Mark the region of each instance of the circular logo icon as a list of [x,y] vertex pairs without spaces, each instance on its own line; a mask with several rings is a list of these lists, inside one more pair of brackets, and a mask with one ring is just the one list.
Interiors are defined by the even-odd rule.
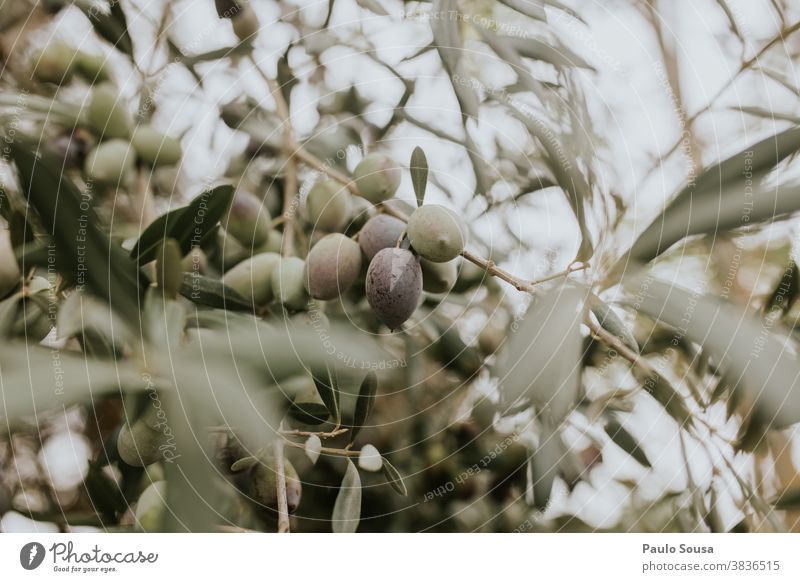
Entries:
[[27,570],[33,570],[40,566],[44,559],[46,552],[44,546],[37,542],[30,542],[23,546],[20,552],[20,562],[23,568]]

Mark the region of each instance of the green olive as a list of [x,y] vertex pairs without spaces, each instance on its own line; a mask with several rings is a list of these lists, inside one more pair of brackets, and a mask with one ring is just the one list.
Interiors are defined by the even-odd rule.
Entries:
[[135,169],[135,155],[129,143],[123,140],[112,140],[98,144],[88,155],[84,165],[85,172],[87,179],[104,185],[127,185],[132,176]]
[[250,300],[257,306],[262,306],[271,302],[274,298],[271,283],[274,269],[281,261],[280,255],[273,253],[262,253],[253,256],[238,264],[224,274],[223,282],[246,298]]
[[277,301],[290,309],[299,310],[306,308],[310,298],[305,288],[305,261],[296,257],[284,257],[273,271],[272,280],[272,291]]
[[[253,459],[246,463],[236,475],[236,482],[242,491],[246,495],[254,502],[273,511],[278,508],[276,470],[274,456],[266,454],[263,458]],[[302,494],[302,484],[294,467],[288,459],[284,459],[284,472],[286,483],[286,498],[289,512],[294,512],[299,505]]]
[[420,261],[423,277],[423,290],[430,293],[440,294],[449,292],[455,284],[458,274],[458,260],[453,260],[442,263],[433,262],[426,259],[421,259]]
[[92,92],[88,110],[88,120],[98,135],[106,139],[117,138],[129,138],[133,127],[133,120],[125,102],[119,94],[115,87],[109,84],[103,84],[94,88]]
[[179,140],[173,137],[168,136],[149,126],[140,126],[134,132],[131,139],[131,142],[138,155],[139,159],[154,167],[175,165],[182,159],[182,148]]
[[466,243],[466,228],[460,217],[450,209],[439,205],[423,205],[414,211],[408,222],[407,231],[411,244],[416,252],[424,258],[434,262],[441,263],[454,259],[464,250]]
[[159,461],[162,457],[161,447],[167,440],[162,430],[152,428],[143,420],[137,420],[132,425],[124,424],[118,436],[117,446],[120,457],[126,464],[136,467],[143,467]]
[[92,55],[79,51],[76,56],[75,63],[76,72],[82,76],[88,83],[97,83],[111,80],[110,68],[106,57],[101,55]]
[[154,532],[159,531],[162,527],[162,520],[166,503],[167,481],[157,481],[150,484],[141,494],[137,502],[134,514],[138,527],[145,532]]
[[235,196],[230,208],[227,219],[223,224],[227,232],[235,238],[247,249],[260,247],[267,242],[269,233],[272,229],[271,218],[266,208],[258,198],[246,191],[238,191]]
[[358,277],[361,266],[361,251],[358,244],[351,239],[339,233],[334,233],[326,236],[314,245],[308,255],[306,262],[306,287],[312,298],[323,300],[330,300],[336,298],[349,289]]
[[401,167],[390,157],[381,153],[375,153],[366,156],[357,166],[353,174],[354,180],[362,197],[375,204],[385,201],[393,197],[399,187],[401,180]]
[[33,75],[40,81],[55,84],[66,84],[72,79],[76,63],[75,59],[76,51],[74,48],[63,42],[56,41],[47,45],[38,55],[35,60]]
[[350,218],[352,209],[351,195],[346,188],[330,180],[316,182],[308,194],[307,205],[309,217],[313,228],[330,232],[340,230]]

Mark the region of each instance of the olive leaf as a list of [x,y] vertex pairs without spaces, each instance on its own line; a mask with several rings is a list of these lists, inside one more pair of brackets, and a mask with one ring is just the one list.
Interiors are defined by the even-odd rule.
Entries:
[[[578,396],[581,367],[582,340],[580,330],[582,319],[582,307],[585,293],[573,286],[555,285],[548,288],[540,297],[536,298],[511,336],[502,354],[499,376],[506,404],[511,406],[522,400],[530,401],[539,410],[547,410],[556,423],[567,416]],[[551,330],[560,330],[555,337]]]
[[288,413],[293,419],[302,424],[313,425],[318,425],[327,421],[331,416],[329,410],[324,404],[313,402],[293,402],[289,408]]
[[[747,389],[765,421],[778,429],[800,421],[800,367],[788,336],[765,327],[760,320],[732,305],[708,295],[699,294],[651,277],[639,281],[639,289],[647,289],[636,300],[643,313],[679,330],[690,340],[701,345],[735,389]],[[635,289],[635,280],[628,284]]]
[[206,190],[184,207],[173,210],[159,217],[143,232],[130,252],[130,256],[142,265],[155,259],[164,240],[171,238],[177,241],[182,255],[186,255],[192,248],[200,245],[218,224],[229,208],[236,190],[230,185],[222,185],[212,189]]
[[299,82],[290,66],[288,57],[293,45],[290,43],[282,55],[278,60],[277,65],[277,81],[284,99],[287,104],[291,104],[291,94],[292,90]]
[[324,375],[317,373],[312,373],[313,379],[319,395],[330,414],[338,427],[341,423],[340,400],[340,393],[336,376],[335,370],[326,364],[326,371]]
[[81,194],[72,182],[60,172],[61,162],[46,152],[37,155],[35,142],[27,138],[14,141],[7,146],[18,169],[21,186],[28,201],[39,215],[42,225],[54,244],[55,267],[68,282],[81,282],[90,291],[111,305],[120,316],[134,326],[138,325],[139,299],[140,291],[148,285],[133,262],[129,260],[122,249],[111,241],[101,229],[99,219],[91,207],[86,208]]
[[597,319],[600,326],[619,339],[629,348],[635,352],[639,353],[639,345],[628,326],[624,323],[618,314],[607,304],[602,301],[598,298],[594,297],[590,304],[590,309],[592,313]]
[[369,372],[364,379],[362,383],[356,400],[353,425],[350,434],[350,443],[354,442],[356,437],[367,421],[374,406],[378,386],[377,375],[373,372]]
[[402,477],[398,470],[389,462],[385,456],[383,456],[382,470],[385,478],[390,485],[396,492],[402,496],[407,496],[408,492]]
[[644,467],[651,468],[652,466],[646,455],[637,441],[618,421],[612,419],[607,422],[604,428],[606,433],[614,443]]
[[562,459],[566,452],[563,442],[559,434],[553,430],[552,423],[546,422],[540,438],[540,443],[529,458],[529,489],[532,493],[532,505],[541,511],[545,510],[549,503],[555,479],[559,473],[559,469]]
[[681,426],[688,426],[692,421],[692,415],[681,395],[663,375],[654,370],[648,375],[646,375],[635,372],[636,377],[641,383],[646,392],[655,399],[676,422]]
[[800,510],[800,488],[795,488],[784,492],[780,495],[774,498],[771,503],[777,508],[775,509],[795,511]]
[[219,280],[194,273],[183,273],[180,294],[194,303],[199,305],[232,311],[254,312],[255,308],[253,304],[239,293]]
[[416,196],[418,206],[422,206],[424,201],[427,185],[429,168],[425,153],[418,145],[412,152],[410,164],[410,171],[412,183]]
[[783,316],[787,313],[800,293],[800,276],[797,265],[793,260],[784,270],[780,280],[768,299],[765,304],[763,309],[765,316],[778,310]]
[[659,256],[674,244],[691,235],[716,233],[760,222],[777,220],[800,209],[800,185],[765,185],[762,180],[776,165],[800,149],[800,128],[791,128],[763,140],[708,168],[678,192],[667,206],[637,238],[631,247],[615,266],[614,274],[622,274],[630,261],[647,262]]
[[334,533],[355,533],[359,524],[361,512],[361,500],[362,496],[361,483],[358,471],[354,463],[348,457],[346,471],[335,502],[332,515],[332,528]]
[[104,1],[106,11],[98,8],[95,4],[82,2],[75,3],[87,17],[97,33],[117,49],[133,59],[133,46],[131,37],[128,31],[126,16],[118,0]]
[[500,0],[502,4],[530,18],[546,22],[547,20],[547,16],[543,5],[544,2],[536,0]]

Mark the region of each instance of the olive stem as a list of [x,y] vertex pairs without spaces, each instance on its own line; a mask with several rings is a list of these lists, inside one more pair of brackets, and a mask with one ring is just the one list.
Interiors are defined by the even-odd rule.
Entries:
[[[360,455],[360,451],[356,451],[326,447],[322,447],[320,450],[321,453],[345,457],[357,457]],[[297,448],[305,449],[305,445],[301,443],[297,443],[290,441],[286,441],[284,443]]]
[[279,438],[275,440],[274,446],[276,481],[276,485],[278,512],[278,533],[289,533],[290,531],[285,470],[284,453],[284,440]]
[[328,432],[303,431],[301,430],[284,430],[280,433],[285,436],[293,436],[302,437],[317,436],[322,439],[333,438],[349,431],[349,429],[344,427]]

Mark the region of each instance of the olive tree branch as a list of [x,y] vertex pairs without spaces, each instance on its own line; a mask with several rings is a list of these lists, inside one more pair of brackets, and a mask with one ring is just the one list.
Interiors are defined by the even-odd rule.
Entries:
[[274,443],[277,499],[278,509],[278,533],[286,533],[290,532],[290,526],[288,510],[287,492],[285,472],[284,453],[284,440],[278,437]]

